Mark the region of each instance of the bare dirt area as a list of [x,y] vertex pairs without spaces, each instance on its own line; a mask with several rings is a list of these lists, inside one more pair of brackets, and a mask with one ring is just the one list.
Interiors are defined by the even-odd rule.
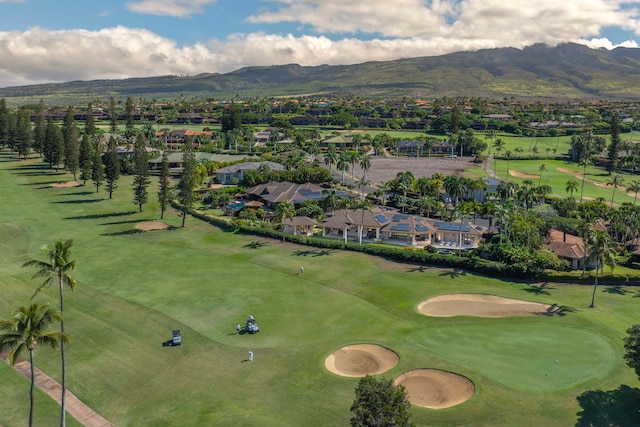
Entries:
[[530,174],[523,172],[522,172],[515,170],[510,170],[509,173],[510,175],[518,178],[531,179],[536,179],[540,178],[540,175]]
[[165,223],[158,221],[145,221],[147,222],[143,222],[136,225],[136,229],[144,231],[146,231],[163,230],[169,228],[169,225]]
[[450,372],[434,369],[417,369],[405,373],[399,376],[394,382],[397,385],[401,385],[405,387],[408,399],[412,405],[435,409],[442,409],[458,405],[468,400],[473,396],[475,389],[473,382],[466,377]]
[[[405,171],[411,171],[416,178],[425,177],[429,177],[436,173],[440,173],[446,176],[451,175],[461,176],[466,170],[482,168],[483,164],[477,164],[472,162],[472,158],[463,158],[425,157],[418,158],[406,157],[374,157],[371,161],[371,167],[367,172],[367,179],[373,185],[377,185],[395,178],[398,172]],[[354,168],[356,180],[362,179],[363,172],[359,165]],[[351,167],[344,176],[351,177]]]
[[56,188],[63,188],[76,187],[80,185],[78,182],[74,181],[70,181],[66,182],[63,182],[51,184],[51,187]]
[[535,315],[552,314],[558,311],[560,307],[553,305],[491,295],[481,294],[449,294],[435,297],[424,301],[418,305],[418,311],[425,315],[437,317],[469,316],[486,317],[500,317],[526,315]]

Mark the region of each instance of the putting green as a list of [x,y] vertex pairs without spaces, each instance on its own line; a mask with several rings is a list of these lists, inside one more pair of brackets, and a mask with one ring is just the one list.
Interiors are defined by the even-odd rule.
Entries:
[[523,322],[488,325],[449,325],[428,330],[417,331],[410,335],[410,339],[429,352],[485,376],[514,389],[531,392],[566,390],[588,382],[606,377],[613,369],[618,358],[616,351],[606,339],[591,330],[549,321],[530,323]]

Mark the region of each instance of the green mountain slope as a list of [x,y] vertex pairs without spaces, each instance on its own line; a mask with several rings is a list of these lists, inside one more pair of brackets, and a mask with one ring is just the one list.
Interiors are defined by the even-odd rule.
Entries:
[[225,74],[202,74],[194,76],[167,76],[118,80],[100,80],[26,86],[0,89],[0,97],[26,100],[43,98],[84,100],[112,95],[118,97],[166,98],[181,95],[199,95],[218,98],[239,96],[284,96],[322,94],[350,94],[368,96],[420,96],[425,97],[458,96],[561,98],[630,98],[640,96],[640,49],[620,48],[610,51],[602,49],[597,50],[576,44],[564,44],[554,47],[538,44],[520,50],[513,48],[486,49],[473,52],[460,52],[439,56],[335,66],[301,66],[296,64],[262,67],[248,67]]

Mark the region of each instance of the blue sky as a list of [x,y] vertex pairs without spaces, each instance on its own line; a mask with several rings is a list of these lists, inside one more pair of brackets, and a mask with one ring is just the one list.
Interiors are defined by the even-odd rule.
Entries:
[[170,75],[191,75],[208,72],[226,73],[245,66],[296,63],[303,65],[342,64],[444,54],[457,51],[499,47],[523,47],[539,42],[555,45],[564,42],[577,42],[593,47],[638,47],[636,40],[640,39],[640,3],[615,0],[508,0],[154,0],[0,0],[0,87],[49,82]]

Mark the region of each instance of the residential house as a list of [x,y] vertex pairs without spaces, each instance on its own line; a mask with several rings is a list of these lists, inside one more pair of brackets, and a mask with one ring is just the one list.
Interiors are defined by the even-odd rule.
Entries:
[[448,222],[413,215],[403,214],[395,209],[386,207],[376,207],[370,210],[364,209],[341,209],[335,212],[333,216],[326,218],[321,225],[323,232],[323,236],[358,241],[365,240],[412,246],[432,246],[437,248],[464,249],[476,248],[487,228],[467,222],[458,223]]
[[281,171],[286,170],[284,166],[278,163],[267,161],[262,162],[245,162],[221,168],[216,171],[216,182],[225,185],[237,184],[243,181],[245,172],[249,170],[257,170],[261,168],[267,168],[274,171]]
[[285,218],[283,222],[284,229],[284,233],[296,235],[311,236],[314,234],[314,228],[317,223],[317,220],[306,216],[295,216],[292,218]]
[[[556,229],[552,229],[549,234],[549,236],[543,245],[543,249],[548,249],[561,259],[567,260],[571,264],[571,269],[576,270],[584,268],[585,256],[588,256],[584,241],[581,237],[570,234]],[[595,264],[591,262],[587,264],[587,268],[595,268]]]
[[[326,196],[322,192],[328,188],[313,183],[297,184],[287,181],[277,182],[273,181],[265,184],[261,184],[244,190],[244,192],[250,199],[261,201],[268,207],[273,209],[279,203],[286,201],[297,204],[310,200],[316,200],[319,202]],[[341,197],[357,197],[353,194],[341,191],[336,191],[336,196]]]

